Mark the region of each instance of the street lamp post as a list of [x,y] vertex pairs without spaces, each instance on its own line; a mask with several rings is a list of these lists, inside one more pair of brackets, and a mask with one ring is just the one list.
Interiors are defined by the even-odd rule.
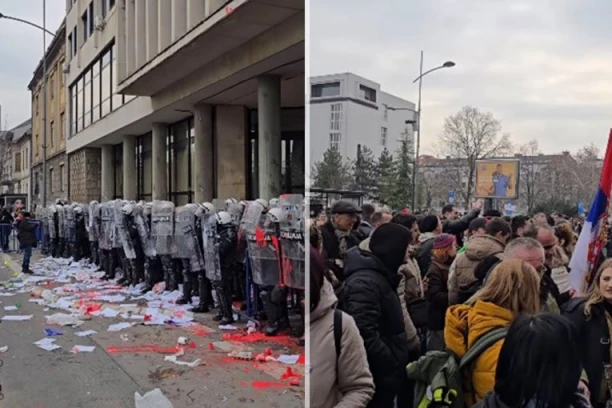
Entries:
[[47,191],[47,131],[47,73],[46,50],[46,35],[49,34],[55,38],[55,34],[46,29],[46,0],[42,0],[43,6],[43,27],[28,21],[18,18],[5,15],[0,12],[0,19],[12,20],[26,24],[42,30],[43,34],[43,146],[42,144],[43,152],[43,160],[42,164],[43,168],[43,192],[42,207],[46,207]]

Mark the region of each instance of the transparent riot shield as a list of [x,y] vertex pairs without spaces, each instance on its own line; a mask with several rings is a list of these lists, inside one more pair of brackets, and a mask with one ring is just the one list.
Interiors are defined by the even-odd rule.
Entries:
[[55,223],[55,215],[54,208],[50,206],[47,210],[47,222],[49,230],[49,236],[53,239],[57,238],[58,237]]
[[143,212],[143,208],[139,205],[134,206],[133,215],[134,222],[139,236],[141,246],[146,257],[151,258],[155,257],[157,255],[155,249],[152,244],[150,237],[150,233],[149,226],[144,217]]
[[304,230],[305,224],[304,220],[303,195],[282,195],[279,204],[284,214],[279,226],[280,232],[280,242],[282,259],[283,285],[297,289],[305,289],[305,241]]
[[113,200],[111,203],[111,209],[112,213],[111,222],[111,229],[112,233],[111,238],[111,248],[122,248],[123,244],[121,236],[119,229],[119,224],[117,220],[116,214],[121,212],[123,205],[121,200]]
[[152,202],[151,221],[151,238],[157,254],[162,255],[172,255],[173,244],[174,214],[175,205],[171,202],[157,200]]
[[100,238],[99,245],[100,249],[107,250],[111,250],[111,242],[112,230],[111,226],[113,215],[111,202],[107,202],[100,205]]
[[253,204],[252,200],[251,202],[247,202],[242,212],[241,218],[237,228],[237,246],[236,257],[237,261],[242,263],[245,262],[245,257],[246,257],[248,242],[247,244],[246,222],[245,218],[244,218],[249,211],[249,207]]
[[222,280],[220,261],[218,249],[218,244],[217,223],[215,213],[210,213],[202,215],[202,234],[204,258],[205,263],[206,275],[211,281],[218,281]]
[[280,248],[278,236],[279,232],[279,228],[278,224],[271,222],[267,215],[263,213],[254,234],[249,234],[248,239],[248,247],[251,264],[251,268],[253,280],[257,285],[272,286],[278,285],[281,281],[280,266]]
[[56,213],[57,215],[57,219],[58,235],[61,239],[65,238],[65,231],[66,233],[65,224],[66,224],[65,219],[66,219],[65,214],[64,207],[60,205],[56,207],[57,211]]
[[91,212],[92,216],[92,218],[90,218],[90,222],[92,225],[93,232],[95,241],[99,241],[101,236],[100,230],[101,214],[100,215],[101,208],[100,204],[94,204],[93,209]]
[[230,204],[227,209],[227,212],[231,215],[232,219],[232,223],[236,228],[237,229],[239,228],[244,209],[242,205],[238,203],[234,203],[236,204]]
[[[196,212],[198,208],[196,204],[186,204],[180,213],[184,221],[180,223],[183,248],[178,249],[178,241],[177,244],[177,250],[181,251],[182,254],[186,254],[183,259],[189,259],[190,265],[190,270],[193,272],[201,271],[205,269],[203,252],[199,244],[196,226]],[[176,228],[179,229],[179,222],[176,222]],[[177,219],[179,216],[179,212],[177,209]],[[175,238],[177,235],[175,231]]]
[[71,205],[64,206],[65,214],[65,238],[70,242],[76,242],[76,222],[74,210]]
[[114,214],[114,221],[118,237],[122,247],[125,255],[127,259],[136,259],[136,255],[134,247],[128,228],[127,220],[125,215],[123,212],[123,206],[120,201],[119,204],[115,204],[113,208]]
[[195,208],[191,205],[176,207],[175,217],[174,240],[177,258],[184,259],[190,259],[189,246],[187,241],[191,237],[188,235],[192,233],[195,226]]
[[95,234],[94,223],[94,210],[95,204],[91,205],[88,205],[86,211],[84,211],[85,219],[85,224],[88,235],[88,240],[91,242],[95,242],[97,239]]

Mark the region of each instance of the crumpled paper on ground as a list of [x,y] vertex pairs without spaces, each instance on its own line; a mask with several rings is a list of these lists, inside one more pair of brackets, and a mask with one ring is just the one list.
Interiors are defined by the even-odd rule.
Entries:
[[142,396],[137,392],[135,392],[135,408],[174,408],[172,404],[163,394],[159,388],[153,390],[146,393]]
[[82,325],[84,321],[78,319],[77,317],[66,314],[61,313],[57,313],[50,316],[46,316],[47,320],[47,324],[52,325],[71,326],[78,327]]

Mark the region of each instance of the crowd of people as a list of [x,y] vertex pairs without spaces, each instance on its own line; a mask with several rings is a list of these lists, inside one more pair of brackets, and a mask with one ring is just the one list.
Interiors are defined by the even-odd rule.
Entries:
[[[71,258],[76,261],[87,260],[105,271],[105,279],[115,279],[124,286],[139,286],[144,293],[154,289],[172,291],[182,289],[182,296],[176,303],[191,304],[197,296],[199,302],[190,310],[196,313],[207,313],[212,309],[218,310],[214,319],[223,325],[234,323],[237,311],[233,301],[244,302],[248,297],[254,305],[250,318],[267,321],[265,333],[271,336],[290,328],[289,309],[293,306],[303,313],[302,301],[305,282],[304,209],[302,195],[283,195],[279,199],[246,201],[229,200],[176,206],[170,201],[139,202],[116,200],[100,203],[93,201],[88,204],[57,202],[39,212],[43,230],[42,252],[53,257]],[[29,259],[24,259],[24,272],[29,272]],[[242,312],[246,307],[246,303],[241,303]]]
[[413,215],[408,209],[394,213],[368,204],[360,208],[342,199],[333,205],[330,212],[310,213],[310,261],[311,407],[472,407],[503,408],[612,407],[612,346],[612,259],[602,260],[587,296],[579,296],[569,283],[569,263],[577,241],[580,224],[559,213],[506,217],[494,210],[482,213],[479,205],[463,216],[451,205],[444,207],[441,214]]

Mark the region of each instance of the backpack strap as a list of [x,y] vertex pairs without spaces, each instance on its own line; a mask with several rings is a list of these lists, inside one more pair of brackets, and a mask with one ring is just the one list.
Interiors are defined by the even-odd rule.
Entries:
[[475,360],[486,350],[498,341],[506,337],[508,331],[508,327],[499,327],[489,331],[480,337],[478,339],[461,359],[460,362],[460,369],[463,369]]
[[341,353],[342,343],[342,334],[343,330],[342,323],[342,311],[338,309],[334,309],[334,317],[333,324],[334,338],[336,354],[336,362],[338,362]]

